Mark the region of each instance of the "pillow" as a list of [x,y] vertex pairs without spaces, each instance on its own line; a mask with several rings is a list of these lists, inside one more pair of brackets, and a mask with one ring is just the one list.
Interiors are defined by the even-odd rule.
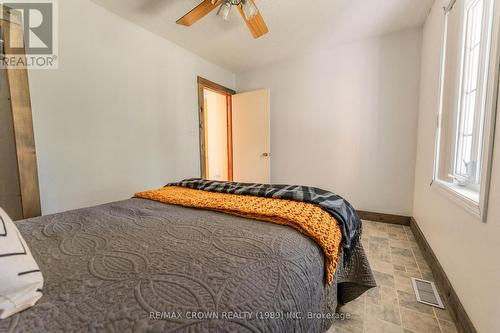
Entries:
[[3,209],[0,208],[0,319],[4,319],[14,314],[24,310],[34,305],[42,297],[43,277],[39,268],[32,255],[26,243],[15,225]]

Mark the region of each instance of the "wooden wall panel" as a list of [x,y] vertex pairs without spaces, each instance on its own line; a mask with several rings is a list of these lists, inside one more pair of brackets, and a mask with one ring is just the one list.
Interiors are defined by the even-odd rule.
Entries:
[[7,83],[7,75],[5,69],[0,68],[0,207],[4,209],[13,220],[17,220],[22,219],[23,215],[22,209],[17,159],[14,134],[13,122],[10,101],[10,95]]
[[[6,68],[7,80],[10,93],[12,115],[18,167],[19,181],[23,218],[28,218],[41,215],[41,211],[39,187],[35,145],[32,116],[28,78],[28,73],[26,69],[14,68]],[[5,41],[5,50],[8,55],[9,51],[9,46],[14,38],[18,41],[23,41],[22,27],[20,25],[8,22],[4,20],[0,20],[1,29],[2,29]]]

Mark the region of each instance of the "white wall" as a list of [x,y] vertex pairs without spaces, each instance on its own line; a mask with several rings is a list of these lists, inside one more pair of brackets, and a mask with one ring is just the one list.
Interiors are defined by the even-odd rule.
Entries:
[[378,212],[411,215],[412,209],[419,87],[421,42],[421,29],[415,29],[377,38],[339,46],[334,49],[310,55],[304,58],[246,73],[237,76],[237,89],[241,91],[263,88],[271,88],[271,182],[312,185],[331,190],[344,196],[358,209]]
[[42,209],[44,214],[129,198],[134,192],[162,186],[167,182],[186,177],[199,176],[198,108],[196,76],[199,75],[229,87],[234,87],[234,75],[102,8],[88,0],[59,0],[60,69],[52,71],[30,71],[30,83],[42,202]]
[[[492,181],[490,195],[490,204],[487,223],[482,223],[434,188],[429,186],[432,179],[437,109],[438,101],[439,65],[442,30],[442,4],[437,1],[425,24],[423,38],[420,109],[419,118],[417,162],[415,184],[414,216],[439,260],[478,332],[483,333],[497,333],[500,326],[500,307],[499,303],[500,291],[500,164],[500,135],[496,135],[495,143],[496,151],[494,155]],[[497,117],[497,129],[500,128],[500,117]]]

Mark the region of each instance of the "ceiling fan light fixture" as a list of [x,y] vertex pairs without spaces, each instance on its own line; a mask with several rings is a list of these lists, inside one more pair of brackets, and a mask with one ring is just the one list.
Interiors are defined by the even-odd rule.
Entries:
[[217,13],[217,15],[221,16],[223,19],[227,21],[228,20],[232,5],[228,2],[224,2],[220,7]]
[[252,20],[258,13],[258,11],[256,7],[251,0],[243,0],[241,1],[242,9],[243,10],[246,20],[248,21]]
[[217,14],[227,21],[229,18],[232,7],[236,6],[240,15],[245,22],[252,35],[255,39],[262,37],[269,32],[269,29],[256,5],[254,0],[202,0],[204,1],[194,8],[176,21],[177,24],[189,27],[191,26],[216,9],[218,9]]

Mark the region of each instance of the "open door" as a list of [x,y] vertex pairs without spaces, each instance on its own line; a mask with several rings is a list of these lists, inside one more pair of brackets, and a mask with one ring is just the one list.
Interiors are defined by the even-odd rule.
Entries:
[[232,95],[232,101],[233,105],[232,120],[233,148],[233,180],[239,182],[262,183],[270,183],[270,93],[269,88]]

